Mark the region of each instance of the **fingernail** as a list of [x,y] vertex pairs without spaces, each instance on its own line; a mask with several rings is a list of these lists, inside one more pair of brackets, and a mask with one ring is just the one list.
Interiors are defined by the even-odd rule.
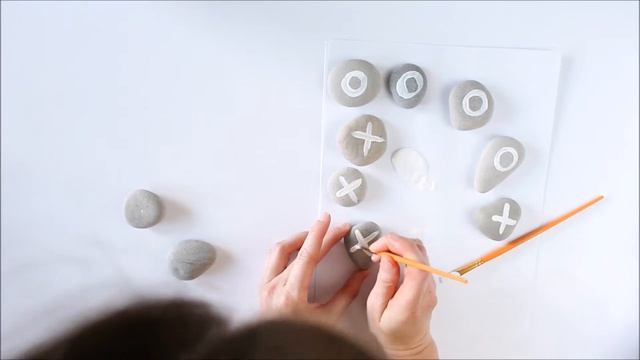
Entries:
[[329,213],[327,212],[323,212],[319,218],[318,220],[324,222],[325,222],[329,221],[330,217]]
[[371,261],[374,262],[379,262],[381,258],[379,255],[375,254],[374,253],[371,257]]
[[345,223],[340,226],[344,229],[345,229],[345,230],[350,228],[351,226],[351,224],[349,223]]

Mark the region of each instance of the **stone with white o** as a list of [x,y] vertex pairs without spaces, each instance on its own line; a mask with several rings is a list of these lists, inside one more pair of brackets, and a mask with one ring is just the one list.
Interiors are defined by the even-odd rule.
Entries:
[[349,167],[340,170],[331,175],[328,181],[328,191],[333,200],[338,204],[345,207],[351,207],[360,203],[365,197],[367,189],[366,179],[362,173],[356,169]]
[[338,135],[337,142],[340,149],[344,157],[353,164],[359,166],[369,165],[379,159],[385,152],[387,145],[387,136],[386,129],[381,119],[371,115],[362,115],[343,126]]
[[518,223],[521,217],[521,208],[517,202],[509,198],[501,198],[477,210],[474,215],[474,222],[477,228],[487,237],[494,240],[499,241],[505,240],[511,235]]
[[125,203],[125,219],[132,227],[139,228],[148,228],[153,226],[160,222],[163,212],[162,204],[159,196],[152,192],[143,189],[139,189],[130,194]]
[[388,88],[395,103],[404,108],[412,108],[418,105],[424,97],[427,89],[427,79],[425,73],[419,66],[412,64],[404,64],[393,69],[389,75],[388,84]]
[[380,90],[381,84],[381,78],[379,73],[375,67],[370,63],[364,60],[356,59],[351,59],[339,64],[333,68],[329,75],[328,81],[329,91],[338,103],[348,107],[356,107],[364,105],[368,103],[376,97]]
[[217,253],[214,246],[204,241],[198,240],[183,240],[175,247],[170,256],[170,271],[178,280],[192,280],[198,277],[211,267],[215,260]]
[[488,123],[492,116],[494,109],[494,101],[492,95],[484,85],[477,81],[471,80],[467,80],[454,87],[450,93],[449,100],[449,104],[450,120],[453,127],[459,130],[469,130],[481,127]]
[[381,231],[379,226],[373,222],[364,222],[354,225],[351,229],[349,233],[343,240],[345,249],[353,263],[360,269],[366,269],[370,267],[372,262],[368,253],[370,244],[371,245],[381,237]]
[[512,174],[520,165],[523,161],[525,156],[525,150],[523,145],[517,140],[511,137],[503,136],[499,136],[490,140],[483,151],[477,166],[474,182],[474,186],[477,191],[481,193],[488,192]]

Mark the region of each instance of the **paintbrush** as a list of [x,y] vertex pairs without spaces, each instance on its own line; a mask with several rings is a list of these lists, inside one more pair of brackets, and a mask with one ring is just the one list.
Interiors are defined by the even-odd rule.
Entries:
[[530,231],[500,247],[493,250],[477,259],[455,269],[451,272],[462,275],[503,254],[552,228],[591,206],[602,200],[604,196],[600,195],[595,198],[560,216]]

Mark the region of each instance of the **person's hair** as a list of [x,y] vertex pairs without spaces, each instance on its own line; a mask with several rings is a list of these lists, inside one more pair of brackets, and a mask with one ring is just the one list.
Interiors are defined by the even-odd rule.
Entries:
[[326,329],[314,325],[283,320],[272,320],[258,323],[235,332],[229,332],[226,322],[206,303],[183,300],[165,300],[135,304],[115,312],[82,327],[61,338],[37,347],[25,354],[23,358],[65,359],[136,358],[171,359],[194,358],[254,359],[289,359],[312,358],[335,359],[374,359],[371,355],[350,341]]

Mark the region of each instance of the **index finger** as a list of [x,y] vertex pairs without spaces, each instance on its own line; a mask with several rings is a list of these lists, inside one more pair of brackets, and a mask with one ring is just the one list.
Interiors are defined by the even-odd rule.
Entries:
[[306,300],[311,279],[316,266],[320,259],[322,243],[330,224],[330,217],[328,213],[323,213],[319,219],[314,223],[307,236],[301,248],[291,266],[291,270],[287,280],[286,285],[290,292]]
[[389,251],[408,259],[425,263],[427,262],[426,255],[422,251],[415,240],[402,237],[396,234],[391,233],[382,237],[369,246],[369,250],[374,253],[377,253],[385,251]]

